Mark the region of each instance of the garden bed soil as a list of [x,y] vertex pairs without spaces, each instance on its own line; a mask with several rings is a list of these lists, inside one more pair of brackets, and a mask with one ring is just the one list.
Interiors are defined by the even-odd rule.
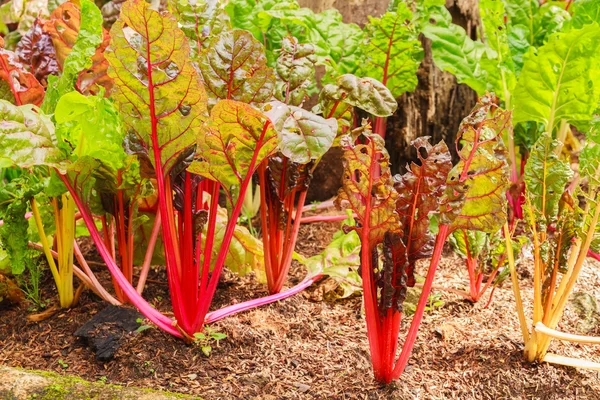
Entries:
[[[384,388],[373,381],[360,296],[332,302],[326,294],[329,285],[321,281],[303,293],[287,300],[227,318],[212,325],[213,329],[227,334],[227,338],[213,348],[210,357],[204,356],[198,346],[191,346],[156,329],[126,335],[114,359],[108,362],[97,361],[93,351],[72,334],[107,305],[89,291],[83,292],[78,306],[38,323],[27,322],[28,306],[0,306],[0,364],[76,375],[90,381],[165,390],[194,395],[207,399],[575,399],[600,399],[600,373],[544,364],[528,365],[522,359],[522,345],[511,287],[508,282],[496,290],[494,301],[484,310],[487,297],[474,306],[454,294],[440,291],[443,304],[426,313],[408,366],[400,381]],[[250,276],[241,278],[225,273],[214,305],[220,306],[265,295],[265,289]],[[298,251],[306,255],[316,254],[328,243],[339,223],[302,225]],[[434,284],[461,289],[468,287],[464,262],[449,252],[442,261]],[[600,264],[588,260],[575,290],[600,299]],[[600,335],[598,324],[585,324],[577,307],[570,303],[559,329],[574,333]],[[160,310],[168,310],[168,295],[163,271],[153,271],[145,297]],[[600,352],[597,347],[555,342],[550,349],[555,353],[600,361]],[[520,267],[525,294],[531,296],[531,280],[526,267]],[[54,295],[51,278],[47,275],[42,288],[47,299]],[[290,282],[298,283],[305,273],[300,266],[294,265]],[[94,268],[108,285],[109,277],[99,262]],[[88,256],[99,261],[92,246],[88,244]],[[401,332],[406,332],[411,317],[405,317]],[[418,271],[424,275],[426,264],[420,263]]]

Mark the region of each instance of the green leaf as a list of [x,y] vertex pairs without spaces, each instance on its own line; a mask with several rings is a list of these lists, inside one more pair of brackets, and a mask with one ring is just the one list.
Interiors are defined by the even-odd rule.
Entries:
[[577,0],[572,3],[571,8],[572,15],[571,24],[574,28],[582,28],[584,25],[594,23],[600,23],[600,3],[595,0]]
[[312,160],[320,159],[329,149],[332,145],[338,129],[337,122],[334,118],[325,119],[299,107],[292,106],[288,106],[280,102],[272,102],[267,105],[268,111],[265,113],[273,123],[279,135],[279,151],[285,156],[295,163],[305,164]]
[[442,223],[450,225],[450,231],[458,229],[477,230],[489,233],[496,233],[506,221],[507,216],[505,192],[508,188],[508,167],[506,159],[506,149],[502,141],[502,136],[505,130],[510,128],[510,121],[511,113],[500,109],[493,103],[489,97],[483,97],[468,116],[463,121],[459,129],[459,137],[462,143],[462,147],[459,152],[460,161],[451,171],[448,176],[445,197],[440,208]]
[[479,69],[479,61],[485,49],[485,45],[478,41],[474,41],[468,36],[463,28],[452,23],[452,18],[449,12],[444,8],[441,15],[423,28],[423,35],[432,41],[431,46],[432,56],[436,66],[442,70],[452,73],[456,78],[459,83],[463,83],[468,85],[481,95],[485,93],[486,89],[486,82]]
[[516,71],[520,71],[523,65],[523,57],[528,51],[530,46],[535,43],[533,21],[539,7],[538,0],[504,0],[507,20],[507,33],[508,41]]
[[189,171],[221,183],[228,196],[231,206],[237,202],[237,191],[248,174],[253,174],[263,160],[273,154],[277,147],[277,133],[269,120],[264,114],[247,104],[231,100],[221,100],[213,107],[209,120],[202,127],[197,137],[197,145],[196,160],[188,167]]
[[421,43],[418,39],[418,34],[411,22],[412,14],[405,2],[401,2],[395,12],[388,12],[380,18],[369,18],[369,24],[365,27],[366,39],[362,51],[365,55],[366,60],[361,69],[362,74],[381,81],[385,86],[389,88],[395,98],[400,97],[403,93],[414,90],[418,82],[416,74],[418,68],[423,57],[423,51]]
[[189,46],[184,34],[177,26],[177,22],[172,16],[154,11],[142,0],[132,0],[123,4],[119,20],[112,26],[110,46],[105,55],[110,65],[108,73],[115,83],[115,92],[113,97],[128,129],[134,132],[148,151],[150,160],[156,168],[153,142],[160,149],[160,160],[165,173],[169,172],[182,152],[194,145],[196,135],[206,117],[206,94],[196,71],[189,58]]
[[49,77],[47,92],[41,107],[43,111],[47,114],[53,113],[59,99],[62,95],[75,90],[75,83],[80,72],[89,68],[92,66],[92,57],[95,55],[97,47],[102,43],[102,16],[99,10],[94,3],[89,0],[80,0],[81,4],[81,23],[78,35],[71,51],[65,60],[60,78]]
[[551,132],[562,120],[571,121],[582,121],[591,119],[596,108],[600,89],[594,66],[597,50],[600,43],[600,27],[594,23],[581,29],[553,35],[546,44],[538,49],[537,54],[531,51],[528,55],[513,95],[514,113],[513,120],[514,124],[527,121],[533,121],[545,124],[547,132]]
[[568,182],[572,175],[572,172],[569,165],[561,160],[555,153],[555,148],[559,145],[558,141],[554,140],[547,134],[543,134],[537,141],[532,150],[524,171],[524,179],[527,187],[526,194],[527,198],[531,205],[531,212],[546,226],[554,220],[558,210],[558,204]]
[[331,278],[335,282],[335,286],[329,289],[328,295],[337,298],[346,298],[362,290],[362,284],[358,269],[360,265],[360,255],[361,243],[358,235],[354,230],[346,234],[342,231],[337,231],[333,241],[318,255],[308,258],[301,258],[300,262],[305,265],[312,277],[318,274],[324,274]]
[[197,58],[203,48],[207,47],[210,37],[231,29],[229,18],[224,9],[224,2],[220,0],[169,0],[168,5],[170,11],[177,20],[181,29],[189,40],[192,58]]
[[460,230],[455,230],[449,237],[449,241],[457,253],[463,257],[470,257],[474,259],[479,259],[479,255],[484,251],[488,243],[488,234],[482,231]]
[[365,39],[365,34],[361,28],[355,24],[347,24],[343,22],[342,14],[336,9],[327,9],[308,18],[307,23],[310,29],[306,30],[306,36],[305,41],[315,46],[317,65],[325,65],[325,74],[321,80],[321,84],[334,83],[337,77],[344,74],[354,74],[358,72],[364,56],[362,52],[362,44]]
[[506,26],[504,22],[505,11],[502,0],[482,0],[480,4],[480,9],[483,26],[484,37],[487,47],[486,51],[482,56],[481,65],[487,76],[487,87],[497,95],[504,101],[508,100],[516,82],[515,69],[509,44]]
[[71,145],[70,151],[78,157],[89,156],[102,161],[104,165],[117,170],[123,167],[126,156],[123,146],[124,133],[121,124],[121,119],[113,103],[107,99],[95,96],[86,96],[74,91],[62,96],[57,104],[54,116],[57,126],[57,132],[58,140],[67,142]]
[[207,48],[201,52],[199,66],[212,105],[220,99],[226,99],[235,100],[247,103],[263,103],[272,99],[275,87],[275,76],[272,69],[268,67],[262,44],[255,39],[250,33],[242,30],[237,29],[232,31],[223,32],[211,40]]
[[38,165],[42,165],[61,168],[61,162],[65,159],[62,153],[56,146],[56,139],[54,127],[49,117],[43,115],[37,107],[29,105],[18,107],[4,100],[0,100],[0,164],[7,161],[22,168],[28,168]]
[[[258,281],[262,283],[266,282],[262,242],[256,238],[244,227],[240,225],[236,225],[232,240],[226,256],[225,264],[229,270],[243,277],[250,272],[255,272]],[[215,244],[212,249],[211,264],[213,268],[220,250],[228,219],[227,210],[219,207],[217,211],[216,226],[214,237]],[[203,237],[206,237],[208,224],[204,224]]]

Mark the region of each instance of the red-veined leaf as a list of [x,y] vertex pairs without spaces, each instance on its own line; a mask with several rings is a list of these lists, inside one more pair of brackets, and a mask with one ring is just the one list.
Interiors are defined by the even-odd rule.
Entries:
[[110,45],[105,54],[110,66],[108,73],[115,83],[116,90],[113,97],[118,104],[125,122],[139,137],[142,145],[148,152],[155,168],[156,164],[155,150],[160,151],[160,162],[165,175],[169,172],[182,152],[194,144],[196,134],[206,117],[206,95],[197,73],[189,58],[189,47],[186,38],[171,15],[154,11],[143,0],[133,0],[123,4],[120,18],[112,27]]
[[255,172],[261,162],[275,152],[277,147],[277,134],[271,122],[264,114],[247,104],[231,100],[221,100],[211,111],[210,117],[197,137],[197,160],[189,167],[189,171],[221,183],[227,193],[232,206],[237,200],[237,192],[246,176]]
[[451,225],[451,230],[460,229],[478,230],[490,233],[496,233],[505,222],[507,216],[505,194],[508,187],[508,165],[506,159],[507,152],[502,140],[502,133],[511,126],[511,113],[498,108],[491,97],[485,95],[461,124],[456,142],[462,141],[462,147],[459,153],[460,161],[449,173],[443,202],[441,206],[441,220],[444,225]]
[[[344,150],[344,164],[343,185],[340,189],[335,202],[339,209],[350,208],[356,215],[357,226],[350,228],[357,231],[363,241],[362,246],[369,246],[369,252],[383,240],[386,231],[398,231],[399,225],[399,217],[395,210],[398,195],[394,189],[389,166],[389,157],[382,138],[367,132],[365,136],[367,140],[365,144],[354,144],[349,137],[345,137],[342,146]],[[363,238],[368,238],[368,243],[364,243]],[[376,172],[379,168],[381,172],[378,176]]]
[[268,67],[263,45],[254,38],[251,33],[243,30],[235,29],[235,30],[223,32],[211,40],[207,48],[201,52],[199,63],[200,70],[212,104],[221,99],[235,100],[247,103],[265,103],[273,97],[275,86],[275,76],[272,69]]
[[19,62],[16,54],[11,51],[0,48],[0,95],[3,95],[2,99],[18,105],[32,104],[38,106],[42,103],[45,91],[43,87],[33,74],[27,71],[23,65]]

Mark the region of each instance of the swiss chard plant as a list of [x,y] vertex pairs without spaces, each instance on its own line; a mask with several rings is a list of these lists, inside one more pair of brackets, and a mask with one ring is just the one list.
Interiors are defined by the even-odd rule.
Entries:
[[[542,361],[585,368],[599,369],[599,365],[590,361],[548,353],[552,338],[579,343],[600,343],[599,338],[568,334],[556,330],[589,250],[597,244],[600,211],[598,204],[600,193],[600,149],[597,133],[593,129],[589,134],[590,139],[580,155],[580,167],[581,183],[577,185],[568,185],[573,173],[569,165],[558,157],[554,149],[561,144],[547,134],[542,135],[533,147],[530,159],[525,170],[526,196],[526,219],[533,242],[534,263],[533,280],[533,313],[530,330],[527,323],[513,253],[509,250],[508,255],[522,335],[525,343],[524,355],[529,362]],[[506,238],[511,236],[509,228],[505,226]]]
[[[459,139],[462,144],[459,154],[462,160],[453,168],[449,151],[443,142],[433,147],[423,138],[414,143],[419,150],[419,164],[414,163],[405,175],[392,179],[389,169],[389,158],[383,146],[383,140],[378,136],[365,131],[363,144],[356,144],[348,137],[344,144],[344,159],[345,169],[343,186],[336,201],[339,207],[352,209],[356,215],[356,226],[346,227],[357,232],[361,241],[361,273],[368,335],[375,379],[387,383],[399,378],[407,363],[427,302],[444,243],[452,232],[461,229],[478,230],[490,233],[495,232],[506,220],[506,205],[504,194],[507,184],[507,164],[501,136],[510,123],[510,112],[501,111],[488,97],[484,97],[460,127]],[[431,261],[418,305],[398,360],[396,356],[402,309],[407,287],[415,285],[414,268],[416,260],[430,257]],[[429,217],[434,213],[439,214],[439,230],[434,238],[429,229]],[[381,175],[374,173],[379,168]]]

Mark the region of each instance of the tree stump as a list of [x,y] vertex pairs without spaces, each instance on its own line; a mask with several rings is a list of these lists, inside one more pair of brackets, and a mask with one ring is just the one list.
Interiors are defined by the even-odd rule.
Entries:
[[[476,103],[477,99],[476,93],[466,85],[458,84],[453,75],[441,71],[433,64],[430,41],[422,36],[424,58],[417,72],[418,85],[414,92],[404,94],[398,100],[399,107],[395,114],[387,120],[386,147],[390,154],[392,173],[403,173],[408,163],[416,159],[416,152],[410,144],[416,137],[429,136],[434,144],[443,139],[456,159],[455,139],[460,123]],[[368,15],[379,16],[386,11],[388,2],[379,0],[299,0],[300,4],[317,12],[334,7],[342,13],[345,22],[363,25],[368,21]],[[340,161],[341,153],[340,149],[332,149],[331,154],[327,154],[317,169],[306,201],[321,201],[335,196],[341,184],[342,168]],[[446,6],[452,14],[453,22],[463,27],[474,40],[479,24],[479,12],[476,0],[446,0]]]

